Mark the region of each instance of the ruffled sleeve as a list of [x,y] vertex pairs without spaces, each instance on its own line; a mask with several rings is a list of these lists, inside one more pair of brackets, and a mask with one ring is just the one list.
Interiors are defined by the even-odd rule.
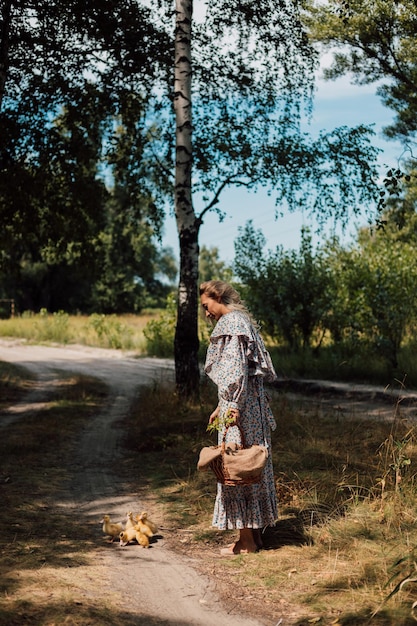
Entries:
[[216,325],[211,336],[205,366],[205,372],[218,387],[219,397],[228,402],[231,408],[239,408],[245,402],[247,386],[247,380],[249,376],[261,376],[266,382],[273,382],[277,377],[270,356],[266,349],[261,337],[246,315],[236,310],[222,316]]

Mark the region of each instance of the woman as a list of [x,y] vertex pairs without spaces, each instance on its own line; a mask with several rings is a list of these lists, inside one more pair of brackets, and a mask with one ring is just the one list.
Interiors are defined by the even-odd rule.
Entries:
[[[207,352],[205,371],[218,387],[218,406],[209,418],[209,424],[217,423],[219,427],[219,443],[223,438],[225,417],[235,425],[228,429],[226,440],[240,443],[240,432],[237,423],[242,430],[246,445],[258,444],[265,445],[271,450],[271,432],[276,426],[264,389],[264,382],[271,382],[277,378],[272,362],[254,322],[235,289],[225,282],[213,280],[200,284],[200,299],[207,318],[216,321]],[[277,516],[277,505],[271,454],[270,453],[260,483],[246,486],[228,486],[218,483],[212,526],[222,529],[239,529],[239,536],[236,542],[220,551],[224,555],[255,552],[262,547],[261,529],[276,522]]]

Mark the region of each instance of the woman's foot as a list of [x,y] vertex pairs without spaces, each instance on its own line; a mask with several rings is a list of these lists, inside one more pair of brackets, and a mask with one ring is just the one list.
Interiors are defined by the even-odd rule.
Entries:
[[251,549],[246,548],[241,545],[240,541],[238,541],[225,547],[220,550],[221,556],[231,556],[235,555],[252,553],[257,551],[256,546],[253,550],[252,546]]
[[221,554],[225,556],[240,554],[255,553],[258,549],[254,536],[252,529],[241,529],[239,532],[239,539],[234,543],[221,550]]
[[236,546],[236,543],[232,544],[220,549],[220,555],[223,556],[231,556],[240,554],[244,553],[248,553],[246,552],[242,552],[242,550]]

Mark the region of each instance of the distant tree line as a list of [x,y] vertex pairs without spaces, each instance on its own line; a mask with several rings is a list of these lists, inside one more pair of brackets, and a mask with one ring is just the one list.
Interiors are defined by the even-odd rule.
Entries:
[[[329,347],[335,359],[370,359],[387,364],[387,371],[398,372],[401,348],[416,346],[417,318],[417,257],[415,253],[417,245],[417,215],[414,208],[417,191],[416,178],[407,176],[399,183],[396,196],[391,196],[383,213],[376,223],[360,228],[348,244],[342,244],[338,238],[332,236],[315,246],[310,229],[302,229],[299,249],[286,249],[279,245],[273,250],[266,249],[266,239],[261,229],[256,229],[252,221],[247,222],[236,237],[234,262],[229,265],[220,259],[218,247],[202,247],[199,280],[219,279],[234,283],[270,341],[294,355],[319,357]],[[172,355],[173,337],[175,325],[175,309],[171,301],[162,317],[149,331],[149,348],[162,356]],[[200,330],[202,342],[208,341],[203,325]]]
[[356,241],[342,246],[336,237],[313,248],[311,232],[303,230],[299,250],[286,250],[280,245],[274,250],[265,250],[266,240],[261,230],[256,230],[250,221],[241,230],[235,244],[234,270],[248,304],[266,332],[277,342],[293,351],[308,350],[318,353],[322,345],[342,346],[345,354],[358,352],[383,356],[393,369],[397,368],[399,351],[406,341],[413,343],[417,328],[417,257],[415,253],[417,245],[417,218],[413,205],[417,186],[411,180],[403,184],[403,195],[390,201],[391,207],[384,212],[382,221],[372,227],[364,227],[358,231]]
[[156,81],[168,81],[170,40],[153,24],[149,9],[132,0],[92,2],[73,0],[38,0],[31,2],[5,0],[1,3],[0,24],[0,214],[2,225],[0,233],[0,298],[14,298],[18,311],[39,309],[115,313],[140,311],[144,306],[161,305],[177,274],[176,262],[171,251],[162,249],[158,241],[163,223],[163,215],[157,195],[161,187],[153,184],[150,154],[152,149],[151,122],[147,117],[148,98]]

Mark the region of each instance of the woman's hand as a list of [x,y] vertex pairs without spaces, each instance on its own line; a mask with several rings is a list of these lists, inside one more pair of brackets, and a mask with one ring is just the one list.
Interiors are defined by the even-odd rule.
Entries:
[[240,416],[240,412],[239,409],[234,408],[230,408],[228,411],[227,416],[227,425],[230,426],[234,426],[238,424]]
[[212,413],[209,418],[209,425],[215,423],[218,418],[220,410],[220,408],[218,405],[217,407]]

